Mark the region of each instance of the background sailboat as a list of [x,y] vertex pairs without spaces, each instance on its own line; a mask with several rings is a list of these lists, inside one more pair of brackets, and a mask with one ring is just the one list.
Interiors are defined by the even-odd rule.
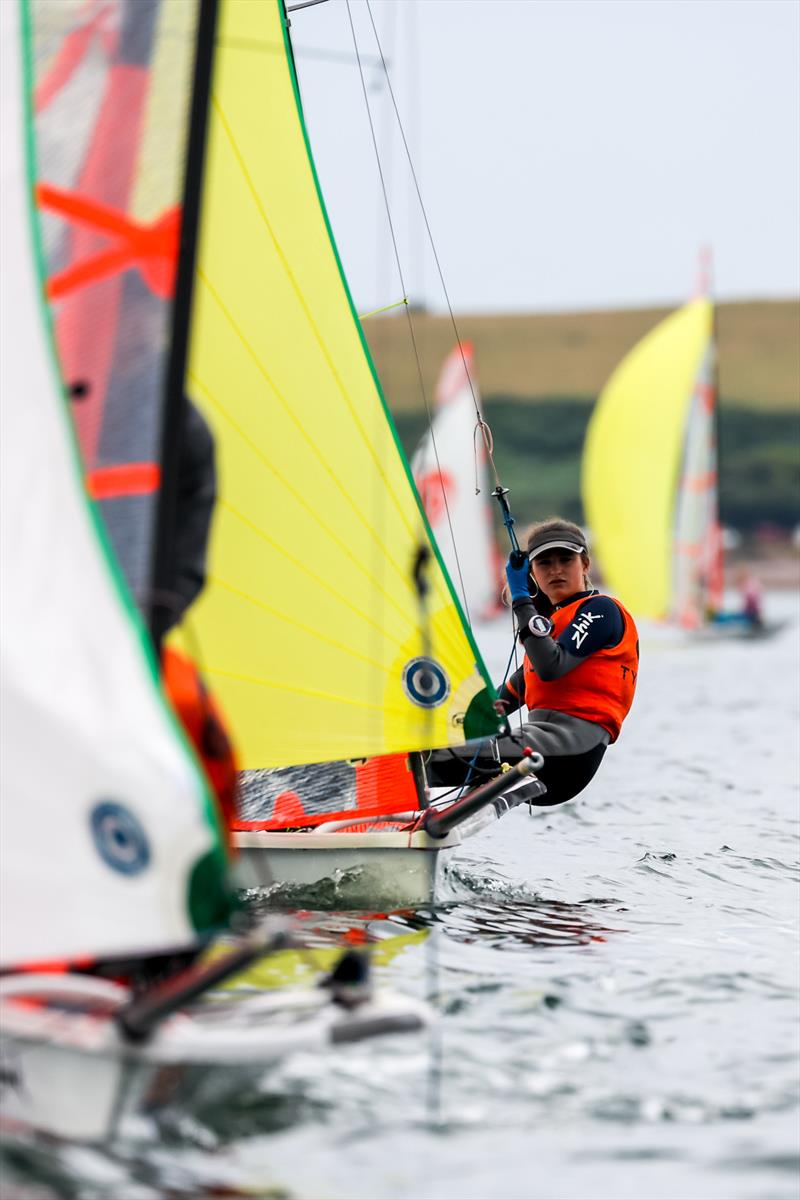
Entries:
[[465,610],[471,620],[488,620],[500,612],[501,562],[494,531],[485,443],[476,426],[476,410],[480,411],[474,348],[471,343],[459,343],[450,353],[443,364],[435,390],[436,413],[430,429],[421,442],[411,461],[412,471],[432,529],[448,571],[463,599]]
[[722,549],[718,513],[715,360],[713,309],[710,299],[701,295],[660,323],[623,359],[599,397],[587,429],[582,466],[582,489],[585,514],[592,538],[592,550],[608,585],[637,616],[675,620],[687,629],[698,628],[722,601]]

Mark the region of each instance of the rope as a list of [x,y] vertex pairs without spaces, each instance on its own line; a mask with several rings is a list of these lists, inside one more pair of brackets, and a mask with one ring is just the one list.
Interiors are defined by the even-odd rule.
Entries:
[[366,6],[375,39],[384,69],[387,86],[392,102],[406,155],[431,249],[446,302],[448,311],[475,407],[477,419],[481,421],[480,411],[463,350],[461,337],[458,329],[429,222],[398,108],[375,23],[370,0],[366,0]]
[[[366,0],[366,6],[378,50],[384,69],[385,79],[396,117],[405,152],[443,293],[476,413],[476,425],[473,437],[473,446],[475,457],[476,494],[479,494],[476,440],[476,434],[480,431],[494,478],[496,487],[493,493],[497,498],[501,489],[504,496],[508,494],[508,489],[502,488],[493,453],[494,445],[490,428],[482,415],[466,360],[461,337],[455,317],[434,240],[409,148],[373,15],[370,0]],[[519,552],[520,548],[513,530],[513,519],[506,503],[503,507],[503,520],[509,535],[513,549]],[[444,488],[443,496],[452,538],[452,526]],[[431,436],[438,467],[438,453],[431,428]],[[431,418],[426,398],[426,407],[430,428]]]
[[[481,412],[432,232],[396,99],[383,49],[373,15],[371,0],[366,0],[366,7],[391,101],[445,301],[475,410],[476,422],[473,434],[473,448],[476,495],[480,494],[478,460],[478,435],[480,435],[495,484],[492,494],[500,505],[503,521],[513,552],[522,553],[514,528],[514,521],[507,499],[509,490],[502,485],[494,458],[494,442],[491,429]],[[405,282],[380,154],[349,0],[345,0],[360,78],[392,244],[404,300],[366,315],[375,315],[401,305],[405,306],[420,391],[424,404],[433,453],[440,481],[442,476],[440,459],[433,427],[433,420],[425,386],[414,326],[407,299],[408,291]],[[442,482],[442,498],[454,553],[460,588],[467,620],[471,624],[468,602],[446,491]],[[513,640],[512,659],[516,653],[516,639]]]
[[[356,37],[351,8],[351,0],[346,0],[346,6],[372,141],[395,259],[404,298],[408,296],[388,194],[362,65],[361,54]],[[438,474],[441,479],[441,464],[433,428],[433,420],[423,376],[422,366],[409,304],[404,299],[404,304],[416,367],[419,390],[423,400]],[[471,623],[465,586],[458,555],[449,507],[444,487],[442,487],[442,496],[452,543],[454,548],[460,588],[467,620]],[[389,78],[387,63],[380,43],[368,0],[367,5],[385,77],[407,155],[408,147]],[[459,339],[458,344],[473,397],[474,393]],[[430,238],[430,231],[426,218],[426,225]]]

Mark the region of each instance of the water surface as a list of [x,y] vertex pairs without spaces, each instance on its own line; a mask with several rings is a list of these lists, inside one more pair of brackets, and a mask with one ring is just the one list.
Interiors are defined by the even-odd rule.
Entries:
[[[331,944],[345,931],[380,943],[375,972],[380,983],[432,999],[442,1018],[430,1034],[367,1044],[322,1056],[296,1056],[223,1111],[209,1100],[191,1113],[174,1114],[158,1132],[144,1122],[109,1156],[73,1148],[57,1159],[57,1194],[119,1198],[240,1194],[315,1200],[725,1200],[797,1200],[800,1158],[798,904],[798,736],[800,663],[797,596],[771,596],[770,609],[792,618],[784,632],[764,643],[699,644],[645,630],[638,697],[623,734],[585,796],[562,809],[512,813],[468,843],[450,861],[437,907],[367,919],[357,914],[304,914],[303,923],[319,944]],[[53,1194],[40,1162],[32,1173],[15,1158],[13,1172],[28,1197]],[[504,670],[509,642],[503,626],[484,633],[493,669]]]

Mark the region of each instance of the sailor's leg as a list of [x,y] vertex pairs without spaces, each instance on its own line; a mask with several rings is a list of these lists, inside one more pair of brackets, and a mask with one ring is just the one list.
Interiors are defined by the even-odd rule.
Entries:
[[536,777],[546,786],[546,794],[529,802],[538,807],[551,806],[561,804],[579,794],[589,783],[599,767],[607,747],[601,744],[581,754],[562,756],[551,756],[545,759],[543,767],[537,770]]
[[[534,742],[523,733],[471,743],[461,747],[434,751],[426,763],[429,785],[436,787],[452,787],[466,784],[476,786],[488,776],[496,775],[502,763],[514,764],[520,760],[526,747],[536,750]],[[578,795],[588,784],[597,772],[607,747],[602,743],[583,753],[571,755],[551,754],[545,757],[544,765],[536,771],[536,779],[546,787],[546,794],[529,799],[531,803],[539,807],[558,805]]]

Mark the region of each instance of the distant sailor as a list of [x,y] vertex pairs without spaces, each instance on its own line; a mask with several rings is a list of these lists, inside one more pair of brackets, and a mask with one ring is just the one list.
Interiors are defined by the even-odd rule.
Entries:
[[[523,664],[502,686],[496,706],[505,716],[527,706],[528,713],[518,733],[497,739],[500,761],[517,762],[525,745],[544,755],[545,764],[537,773],[548,793],[531,801],[538,806],[558,805],[580,793],[595,775],[608,745],[616,740],[633,700],[639,664],[638,634],[632,617],[619,601],[592,588],[588,575],[590,564],[586,539],[579,526],[556,516],[533,526],[527,535],[527,554],[511,554],[506,571],[513,611],[524,654]],[[494,757],[481,753],[475,762],[475,746],[458,751],[437,751],[431,758],[431,782],[446,784],[461,782],[471,761],[481,772],[489,768]]]
[[740,608],[730,611],[712,611],[709,618],[713,623],[729,625],[742,625],[754,631],[758,631],[764,629],[763,598],[763,591],[757,578],[747,566],[741,566],[737,572],[735,579],[740,599]]

